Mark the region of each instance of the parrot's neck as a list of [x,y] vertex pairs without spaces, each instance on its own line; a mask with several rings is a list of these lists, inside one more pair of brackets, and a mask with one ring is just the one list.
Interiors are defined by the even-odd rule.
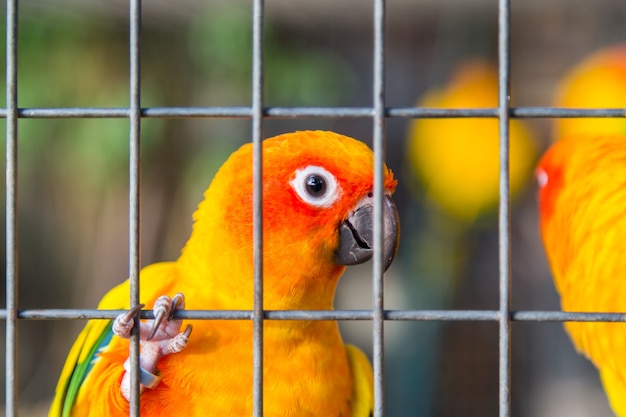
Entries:
[[[196,229],[177,262],[184,281],[206,294],[213,304],[201,308],[232,309],[253,309],[254,277],[253,257],[251,245],[238,245],[231,241],[216,242],[207,235]],[[266,244],[263,266],[264,286],[264,308],[270,310],[332,310],[336,284],[345,267],[334,265],[327,265],[311,260],[293,259],[289,262],[278,254],[273,254]]]

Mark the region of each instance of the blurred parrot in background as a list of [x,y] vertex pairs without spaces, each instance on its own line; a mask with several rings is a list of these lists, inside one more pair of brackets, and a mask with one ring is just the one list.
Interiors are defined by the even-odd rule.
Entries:
[[[539,187],[540,224],[544,245],[564,312],[626,312],[626,135],[603,134],[599,135],[575,135],[559,140],[545,153],[536,170]],[[626,323],[588,322],[566,322],[565,326],[576,348],[592,361],[599,371],[606,392],[615,413],[621,417],[626,417]]]
[[[415,214],[404,221],[408,229],[420,231],[404,238],[403,250],[411,254],[402,258],[406,265],[407,282],[401,283],[407,295],[401,308],[444,309],[467,308],[468,302],[463,297],[473,297],[471,290],[461,291],[462,286],[479,287],[491,284],[482,282],[468,283],[473,262],[477,262],[479,240],[497,225],[494,220],[499,196],[499,124],[495,118],[416,118],[408,124],[406,143],[406,167],[414,180],[411,212]],[[411,352],[389,355],[389,372],[403,376],[388,382],[387,403],[390,409],[400,415],[432,415],[454,406],[438,404],[435,390],[444,378],[440,365],[443,357],[448,362],[461,357],[459,352],[469,346],[450,341],[449,324],[441,322],[422,323],[414,332],[405,332],[394,342],[399,346],[412,346]],[[498,73],[495,64],[481,58],[470,58],[457,63],[445,84],[432,86],[417,101],[417,106],[431,108],[494,108],[498,106]],[[510,126],[510,172],[512,197],[517,197],[531,178],[538,151],[533,132],[526,121],[512,120]],[[455,384],[463,384],[463,379],[446,382],[445,390],[457,389]],[[471,348],[482,351],[480,337],[474,337]],[[488,392],[487,384],[475,384],[476,389]],[[407,398],[417,398],[409,404],[410,410],[395,404],[408,404]],[[472,306],[480,302],[473,298]],[[458,392],[468,392],[463,386]],[[488,268],[493,264],[482,262]],[[388,344],[389,351],[394,345]]]
[[[567,72],[559,83],[554,103],[555,107],[574,108],[626,108],[626,43],[602,48],[583,60]],[[596,135],[601,134],[626,134],[626,118],[560,118],[554,120],[553,141],[573,135],[584,134]]]
[[[193,232],[177,261],[146,266],[140,273],[141,302],[154,308],[155,320],[141,321],[141,414],[145,416],[249,416],[252,412],[252,321],[198,320],[185,324],[170,317],[176,309],[252,310],[253,302],[252,144],[247,144],[232,154],[216,174],[194,216]],[[336,286],[346,266],[366,262],[373,254],[373,153],[364,143],[332,132],[304,131],[276,136],[263,142],[263,240],[264,310],[331,310]],[[273,320],[264,323],[264,416],[370,416],[373,408],[373,375],[367,356],[355,347],[343,344],[336,321]],[[125,367],[129,350],[128,336],[140,306],[128,306],[129,286],[128,280],[105,295],[98,308],[130,310],[115,320],[90,320],[74,344],[61,375],[49,416],[127,416],[129,411],[128,394],[129,382]],[[396,183],[391,170],[384,168],[384,267],[390,266],[398,248],[399,222],[392,196]]]
[[[423,185],[430,200],[449,215],[465,223],[471,223],[479,216],[493,210],[498,203],[499,180],[499,121],[492,118],[471,118],[443,119],[419,118],[411,122],[408,135],[407,150],[411,170]],[[446,86],[429,90],[419,101],[418,106],[436,108],[494,108],[498,106],[498,85],[497,70],[493,64],[479,59],[465,61],[458,65]],[[511,194],[516,195],[531,174],[537,153],[537,149],[533,134],[525,122],[513,119],[510,124],[510,174]]]

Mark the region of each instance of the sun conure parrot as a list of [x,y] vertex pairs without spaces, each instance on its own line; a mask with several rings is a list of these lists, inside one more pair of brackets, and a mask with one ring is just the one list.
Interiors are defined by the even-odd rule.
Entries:
[[[554,106],[568,108],[626,108],[626,44],[618,44],[611,46],[605,47],[593,53],[571,68],[559,82],[554,101]],[[554,141],[575,134],[626,134],[626,118],[560,118],[554,120],[553,137]]]
[[[564,312],[626,312],[626,135],[605,135],[579,135],[559,140],[545,153],[537,168],[537,176],[540,188],[540,224],[544,244]],[[613,409],[618,416],[626,417],[626,323],[590,322],[566,322],[565,326],[576,348],[591,360],[599,371],[604,387]]]
[[[150,265],[140,271],[141,303],[154,307],[156,319],[141,324],[141,415],[146,416],[251,416],[252,410],[252,322],[247,320],[193,321],[169,320],[175,309],[249,310],[253,308],[253,286],[252,145],[248,143],[232,154],[216,174],[194,216],[193,232],[177,261]],[[263,141],[263,249],[264,309],[273,310],[332,310],[336,285],[346,266],[365,262],[373,255],[373,153],[365,144],[349,137],[326,131],[304,131],[280,135]],[[365,354],[355,347],[344,345],[335,321],[268,320],[264,325],[264,416],[337,416],[368,417],[373,407],[373,372]],[[49,416],[128,416],[128,377],[124,368],[129,352],[128,336],[134,315],[140,307],[128,305],[129,284],[128,280],[105,295],[98,308],[130,310],[113,321],[90,321],[75,342],[61,375]],[[384,266],[389,267],[397,250],[400,226],[392,196],[396,183],[391,171],[384,167]]]

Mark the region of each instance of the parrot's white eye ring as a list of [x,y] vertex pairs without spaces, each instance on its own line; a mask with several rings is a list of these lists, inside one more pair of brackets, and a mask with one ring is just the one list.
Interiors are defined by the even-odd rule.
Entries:
[[290,182],[290,184],[302,200],[309,205],[316,207],[328,208],[340,197],[342,190],[334,175],[325,169],[319,166],[309,166],[297,170],[294,177]]
[[543,188],[548,184],[549,178],[548,174],[542,169],[538,169],[536,173],[536,177],[539,188]]

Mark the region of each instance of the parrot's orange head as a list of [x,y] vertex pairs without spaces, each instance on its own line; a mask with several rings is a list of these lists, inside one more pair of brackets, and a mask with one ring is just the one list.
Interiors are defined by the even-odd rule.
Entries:
[[[315,131],[304,131],[277,136],[264,142],[264,190],[265,230],[270,233],[282,230],[288,239],[294,242],[307,242],[311,246],[317,238],[319,254],[332,252],[334,261],[340,265],[351,265],[367,261],[372,256],[373,232],[373,152],[364,144],[354,139],[331,132]],[[396,182],[391,171],[385,168],[385,195],[384,199],[385,213],[385,260],[388,267],[394,257],[397,247],[399,225],[395,206],[390,196],[394,190]],[[327,261],[323,255],[318,261]]]
[[[579,170],[580,146],[578,138],[570,137],[557,142],[548,149],[542,157],[536,169],[536,176],[539,189],[538,193],[541,237],[555,278],[556,287],[560,290],[560,283],[565,271],[569,256],[563,248],[569,247],[568,223],[572,221],[568,219],[574,211],[572,207],[561,204],[564,199],[563,194],[572,189],[570,177],[572,170]],[[568,204],[584,204],[584,202],[574,200]]]
[[[598,188],[602,188],[601,184],[605,184],[604,188],[615,181],[616,177],[621,179],[626,171],[621,163],[626,147],[626,136],[612,134],[610,135],[580,135],[567,137],[558,141],[547,150],[541,159],[536,170],[536,175],[539,187],[539,198],[542,229],[550,222],[556,211],[561,211],[560,202],[562,195],[575,191]],[[569,204],[584,204],[585,201],[573,200]]]
[[545,227],[544,224],[548,222],[551,217],[555,207],[556,200],[563,185],[564,165],[566,161],[565,144],[550,148],[541,159],[536,169],[536,176],[539,189],[539,203],[542,231]]
[[553,144],[540,160],[536,172],[539,185],[539,200],[541,232],[546,250],[555,275],[559,276],[569,261],[569,257],[575,255],[575,247],[588,237],[582,232],[605,222],[610,223],[609,219],[615,215],[615,210],[624,210],[626,203],[623,198],[626,187],[626,135],[610,135],[582,135],[566,137]]
[[[299,297],[305,292],[316,292],[309,287],[323,282],[334,295],[334,287],[345,266],[365,262],[373,256],[373,213],[373,153],[365,144],[349,137],[326,131],[301,131],[277,136],[263,141],[263,242],[266,306],[274,293],[277,298]],[[231,155],[214,178],[197,213],[194,233],[215,234],[222,229],[220,242],[215,242],[218,254],[236,260],[242,255],[251,260],[253,223],[252,208],[253,183],[252,166],[252,144],[247,144]],[[395,206],[391,198],[396,182],[391,171],[384,167],[384,253],[386,268],[390,264],[397,250],[399,235],[399,223]],[[251,276],[248,269],[241,274]],[[208,262],[219,262],[211,258]]]

